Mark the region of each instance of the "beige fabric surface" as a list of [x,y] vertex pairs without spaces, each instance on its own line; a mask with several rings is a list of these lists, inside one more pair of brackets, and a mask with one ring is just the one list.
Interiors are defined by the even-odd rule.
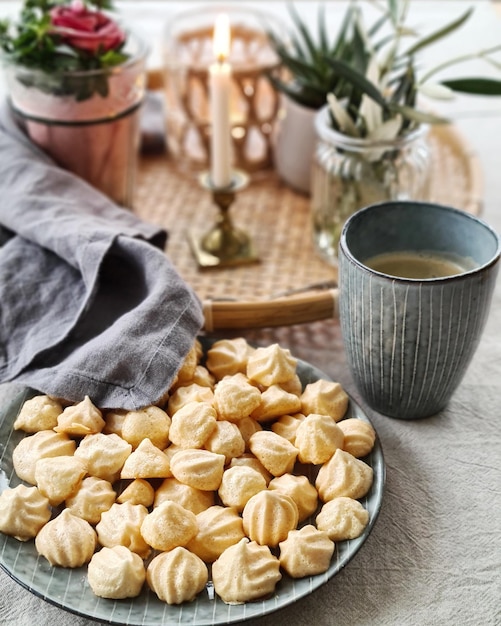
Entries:
[[[480,345],[469,370],[447,409],[437,416],[419,421],[402,422],[367,411],[379,434],[386,462],[387,478],[382,510],[370,537],[355,558],[333,579],[310,596],[280,611],[252,622],[261,626],[373,626],[498,626],[501,621],[501,282],[498,282],[491,313]],[[457,123],[481,159],[484,176],[484,218],[501,233],[501,179],[500,172],[501,104],[479,99],[467,104],[468,113],[458,117]],[[281,329],[247,332],[246,338],[264,345],[277,341],[343,384],[349,392],[358,397],[345,363],[339,327],[335,320]],[[0,570],[0,624],[7,626],[90,626],[95,623],[53,607],[25,590]]]

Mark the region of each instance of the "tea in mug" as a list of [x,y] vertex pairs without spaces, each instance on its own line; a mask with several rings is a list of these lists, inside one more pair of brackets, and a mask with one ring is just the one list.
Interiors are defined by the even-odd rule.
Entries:
[[474,264],[466,259],[454,259],[442,256],[438,253],[425,251],[421,252],[408,251],[397,251],[380,254],[365,260],[364,264],[368,267],[378,272],[397,277],[415,279],[431,279],[457,275],[474,268]]

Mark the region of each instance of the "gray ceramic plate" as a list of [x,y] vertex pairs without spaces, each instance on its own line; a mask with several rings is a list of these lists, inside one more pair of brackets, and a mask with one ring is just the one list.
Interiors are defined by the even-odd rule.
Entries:
[[[115,601],[98,598],[92,592],[87,582],[85,567],[73,570],[51,567],[45,558],[38,556],[33,541],[23,543],[0,533],[0,565],[11,577],[28,590],[54,605],[79,615],[113,624],[152,626],[164,623],[180,623],[194,626],[226,624],[262,616],[293,603],[311,593],[338,573],[354,556],[366,540],[375,522],[381,506],[385,477],[385,466],[380,442],[376,439],[376,444],[371,454],[365,460],[374,469],[374,480],[372,488],[362,502],[370,514],[370,521],[363,535],[356,539],[338,543],[328,571],[321,575],[294,580],[285,575],[279,583],[273,596],[264,600],[235,606],[227,605],[217,598],[210,600],[208,592],[202,592],[194,602],[177,606],[170,606],[162,602],[145,586],[141,595],[135,599]],[[34,393],[26,389],[20,392],[9,405],[0,409],[0,493],[9,486],[13,487],[20,483],[13,470],[12,451],[24,434],[11,429],[21,404]],[[304,385],[315,380],[328,377],[319,370],[304,362],[298,362],[298,372]],[[351,402],[349,416],[369,421],[359,406]]]

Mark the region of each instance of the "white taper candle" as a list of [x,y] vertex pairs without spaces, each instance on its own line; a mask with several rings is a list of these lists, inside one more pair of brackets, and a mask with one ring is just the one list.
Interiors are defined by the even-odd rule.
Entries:
[[227,14],[222,14],[217,17],[214,32],[213,46],[216,62],[211,65],[209,69],[210,108],[212,131],[211,140],[211,174],[212,184],[217,187],[228,187],[231,182],[231,131],[230,108],[231,76],[231,65],[227,60],[230,48],[230,33],[229,20]]

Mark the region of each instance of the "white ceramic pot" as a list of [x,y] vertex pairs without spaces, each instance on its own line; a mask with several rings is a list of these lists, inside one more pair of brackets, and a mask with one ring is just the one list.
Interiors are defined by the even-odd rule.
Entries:
[[310,194],[311,168],[316,142],[316,136],[314,120],[317,110],[301,106],[282,94],[279,116],[276,125],[273,146],[274,166],[279,175],[290,187],[304,194]]

